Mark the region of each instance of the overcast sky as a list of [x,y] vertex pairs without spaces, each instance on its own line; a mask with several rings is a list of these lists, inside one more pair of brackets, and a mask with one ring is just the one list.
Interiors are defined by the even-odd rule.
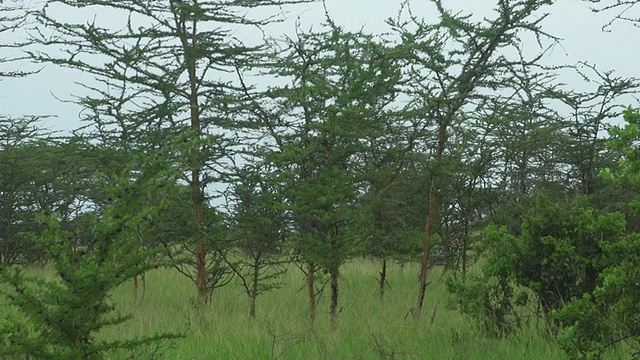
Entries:
[[[636,46],[640,30],[627,23],[619,22],[613,25],[610,32],[603,32],[602,27],[612,18],[613,13],[595,14],[589,10],[589,4],[578,0],[558,0],[546,9],[550,14],[543,22],[544,29],[549,33],[563,39],[561,47],[557,47],[543,60],[548,64],[574,64],[582,60],[596,65],[599,71],[614,70],[618,75],[626,77],[640,76],[640,71]],[[73,83],[79,81],[91,81],[89,74],[81,75],[74,71],[60,69],[49,66],[38,74],[27,78],[13,80],[7,79],[0,82],[0,111],[6,115],[33,114],[43,114],[56,115],[55,119],[48,120],[47,126],[59,130],[68,130],[79,126],[78,115],[80,109],[77,105],[61,102],[60,100],[72,100],[71,94],[82,95],[87,92]],[[375,33],[389,31],[384,19],[395,17],[401,4],[400,0],[326,0],[327,9],[336,23],[343,26],[348,30],[356,30],[362,28],[366,31]],[[299,17],[304,28],[323,20],[323,6],[319,3],[302,5],[292,9],[289,15],[291,20],[273,28],[275,32],[293,32],[295,18]],[[496,1],[486,0],[443,0],[444,5],[459,11],[472,13],[478,19],[491,14]],[[435,20],[436,15],[428,0],[411,0],[411,5],[414,15],[423,17],[427,20]],[[95,14],[99,18],[109,14]],[[585,85],[576,83],[576,89]],[[270,35],[279,36],[275,33]]]

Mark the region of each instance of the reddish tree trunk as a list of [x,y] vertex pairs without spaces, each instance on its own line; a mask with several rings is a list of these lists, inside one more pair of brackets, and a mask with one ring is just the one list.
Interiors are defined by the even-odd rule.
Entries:
[[423,251],[421,261],[420,286],[417,305],[415,309],[415,316],[418,317],[422,311],[424,300],[426,293],[427,282],[428,264],[430,250],[432,231],[436,208],[436,200],[435,193],[437,184],[436,181],[436,177],[432,174],[429,196],[429,211],[426,222],[425,229],[425,239],[423,245]]

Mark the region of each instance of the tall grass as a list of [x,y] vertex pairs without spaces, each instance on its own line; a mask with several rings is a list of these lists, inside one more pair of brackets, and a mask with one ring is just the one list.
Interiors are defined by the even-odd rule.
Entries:
[[449,297],[436,271],[430,276],[434,281],[428,286],[423,315],[418,320],[409,314],[417,298],[417,265],[390,266],[389,285],[384,301],[380,299],[376,277],[379,263],[367,260],[357,260],[343,266],[341,276],[340,309],[337,329],[332,332],[328,312],[328,296],[322,296],[316,326],[310,326],[304,278],[300,271],[292,266],[286,276],[283,287],[265,294],[258,299],[256,320],[250,320],[248,314],[248,301],[242,287],[232,284],[215,291],[210,305],[201,316],[196,312],[190,299],[195,293],[195,287],[185,278],[168,268],[147,273],[145,294],[139,303],[134,305],[131,284],[120,287],[112,296],[121,311],[134,313],[134,319],[117,328],[106,330],[100,335],[106,338],[132,338],[145,334],[168,331],[183,333],[185,338],[177,341],[163,356],[168,359],[545,359],[564,359],[563,353],[554,341],[533,328],[526,328],[522,333],[499,340],[486,338],[478,333],[466,317],[448,308]]

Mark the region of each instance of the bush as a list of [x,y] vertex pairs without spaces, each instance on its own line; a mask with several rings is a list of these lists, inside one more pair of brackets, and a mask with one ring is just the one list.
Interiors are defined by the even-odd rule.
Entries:
[[[581,201],[563,205],[553,203],[541,195],[537,200],[536,205],[524,220],[518,236],[510,235],[505,228],[488,227],[484,233],[488,255],[482,270],[483,276],[471,279],[466,283],[451,283],[449,289],[456,295],[458,308],[483,322],[485,327],[493,327],[492,333],[499,334],[517,328],[520,321],[516,306],[527,304],[527,292],[533,295],[542,316],[551,332],[555,332],[571,318],[551,317],[574,299],[583,298],[583,294],[592,294],[602,282],[599,276],[614,260],[609,255],[609,249],[620,243],[625,227],[624,217],[618,213],[599,215],[581,205]],[[516,288],[523,288],[517,293]]]

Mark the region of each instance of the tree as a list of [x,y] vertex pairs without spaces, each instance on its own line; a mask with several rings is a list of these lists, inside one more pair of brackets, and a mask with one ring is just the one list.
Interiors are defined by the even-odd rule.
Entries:
[[287,38],[281,43],[275,43],[267,73],[288,78],[289,84],[278,87],[274,86],[262,93],[246,94],[256,100],[255,117],[260,127],[270,136],[269,140],[259,142],[266,165],[273,167],[276,176],[275,183],[281,184],[297,235],[294,247],[302,262],[307,265],[307,279],[311,322],[315,317],[315,271],[324,269],[329,275],[331,292],[330,315],[334,327],[338,308],[340,266],[350,257],[356,254],[359,243],[352,226],[358,216],[354,209],[363,178],[356,158],[363,150],[363,144],[380,133],[377,129],[379,119],[387,113],[386,108],[396,97],[394,89],[399,75],[394,57],[384,44],[363,33],[349,33],[327,20],[326,31],[311,33],[298,32],[297,39]]
[[231,201],[235,204],[232,214],[231,236],[233,237],[240,260],[230,259],[229,264],[240,280],[250,300],[249,309],[249,316],[255,319],[256,311],[256,300],[261,293],[281,287],[279,279],[286,271],[285,265],[288,261],[285,241],[289,231],[288,224],[282,203],[282,196],[268,179],[269,173],[264,168],[248,169],[248,165],[246,170],[240,173],[240,177],[233,187],[233,197]]
[[[593,195],[605,185],[599,175],[601,171],[615,161],[612,157],[611,151],[607,147],[605,134],[610,128],[609,121],[620,116],[622,111],[618,103],[621,96],[636,93],[638,86],[637,80],[623,78],[614,75],[613,71],[600,71],[593,65],[582,63],[577,66],[576,71],[584,79],[598,86],[592,91],[580,93],[573,90],[566,92],[558,89],[553,96],[569,108],[569,116],[566,117],[561,144],[558,153],[567,155],[559,157],[559,161],[570,168],[566,171],[566,186],[583,195]],[[588,72],[594,74],[589,76]]]
[[[238,104],[233,83],[223,75],[259,55],[260,46],[245,45],[233,36],[236,26],[266,25],[272,19],[256,20],[245,16],[245,8],[300,3],[306,0],[260,1],[249,2],[237,1],[221,4],[215,1],[169,1],[153,2],[127,1],[107,2],[95,0],[72,1],[50,0],[41,9],[32,12],[40,27],[33,30],[34,40],[43,50],[28,53],[35,61],[69,67],[95,75],[98,85],[85,84],[91,95],[78,99],[86,109],[85,118],[107,140],[142,147],[159,157],[170,156],[184,169],[183,180],[189,184],[191,195],[194,241],[189,249],[196,263],[192,270],[184,269],[194,280],[200,305],[204,304],[212,287],[207,271],[208,257],[214,257],[214,264],[220,257],[205,244],[216,240],[216,234],[207,234],[204,224],[205,208],[210,197],[207,191],[223,174],[224,160],[231,150],[232,141],[224,135],[223,129],[233,125],[231,114]],[[60,10],[69,11],[91,7],[98,15],[87,22],[65,22],[56,15]],[[174,142],[166,139],[182,139],[183,146],[170,153],[162,144]],[[125,20],[114,23],[113,18]]]
[[118,350],[132,352],[134,357],[141,357],[136,351],[142,346],[151,346],[154,352],[162,347],[157,342],[176,338],[171,334],[161,334],[133,340],[127,339],[109,342],[96,340],[95,335],[100,329],[125,322],[130,316],[118,314],[110,298],[111,291],[125,282],[149,270],[163,265],[164,260],[153,260],[152,256],[161,252],[163,248],[150,248],[140,251],[139,238],[147,235],[162,203],[155,207],[147,205],[147,201],[173,177],[164,164],[155,162],[148,167],[141,170],[132,178],[130,172],[125,172],[113,186],[102,184],[113,201],[91,222],[96,236],[83,239],[81,246],[76,242],[75,233],[62,229],[60,214],[55,212],[41,214],[40,219],[46,227],[42,234],[33,234],[52,266],[55,277],[49,280],[27,275],[23,270],[4,266],[0,268],[0,292],[5,302],[15,308],[16,314],[0,323],[1,356],[18,355],[40,359],[65,358],[101,359]]
[[[462,115],[466,110],[481,107],[488,94],[504,91],[507,75],[516,64],[529,66],[536,63],[539,57],[525,58],[520,48],[520,39],[524,36],[532,36],[538,39],[549,36],[540,30],[540,23],[544,16],[533,19],[532,15],[549,3],[549,1],[526,0],[522,1],[498,1],[493,19],[478,23],[471,22],[468,16],[451,14],[439,0],[433,2],[440,16],[440,23],[427,24],[414,18],[407,22],[397,21],[391,23],[402,39],[407,56],[412,62],[409,77],[414,80],[406,86],[415,90],[408,92],[420,106],[425,118],[430,120],[437,136],[432,141],[434,145],[431,150],[432,162],[428,200],[429,207],[425,225],[425,236],[421,266],[420,285],[414,315],[420,314],[426,292],[428,268],[432,234],[437,227],[438,191],[443,180],[443,167],[453,125],[466,119]],[[514,59],[507,56],[507,49],[518,55]]]
[[0,183],[0,212],[2,216],[0,222],[0,262],[6,265],[17,264],[30,264],[42,259],[42,252],[32,240],[23,235],[27,232],[37,233],[41,228],[34,219],[38,212],[58,213],[65,229],[69,227],[70,223],[89,202],[88,196],[91,191],[86,170],[89,164],[86,160],[87,154],[77,144],[54,138],[50,132],[41,128],[42,117],[30,116],[11,118],[0,116]]
[[[30,229],[33,224],[27,216],[33,209],[24,197],[31,190],[29,181],[38,167],[35,157],[23,150],[26,145],[46,138],[52,134],[39,126],[43,116],[29,116],[13,117],[6,114],[0,114],[0,264],[8,265],[23,261],[30,254],[35,254],[33,243],[22,237],[19,233]],[[0,61],[0,80],[24,76],[29,73],[19,70],[9,70],[11,64],[22,57],[12,53],[11,49],[19,49],[28,43],[11,38],[7,41],[4,36],[20,30],[25,25],[27,20],[25,11],[21,2],[15,1],[0,1],[0,47],[3,51]]]
[[378,281],[380,297],[384,298],[387,281],[387,263],[391,258],[403,263],[412,261],[418,257],[421,251],[422,217],[426,209],[420,195],[424,195],[424,180],[427,176],[428,168],[426,157],[421,154],[405,151],[401,138],[394,138],[392,134],[388,139],[390,148],[385,148],[384,137],[379,142],[373,141],[364,152],[362,162],[366,183],[363,194],[357,201],[363,215],[361,220],[363,229],[368,229],[362,235],[364,239],[364,255],[380,259],[382,263]]

